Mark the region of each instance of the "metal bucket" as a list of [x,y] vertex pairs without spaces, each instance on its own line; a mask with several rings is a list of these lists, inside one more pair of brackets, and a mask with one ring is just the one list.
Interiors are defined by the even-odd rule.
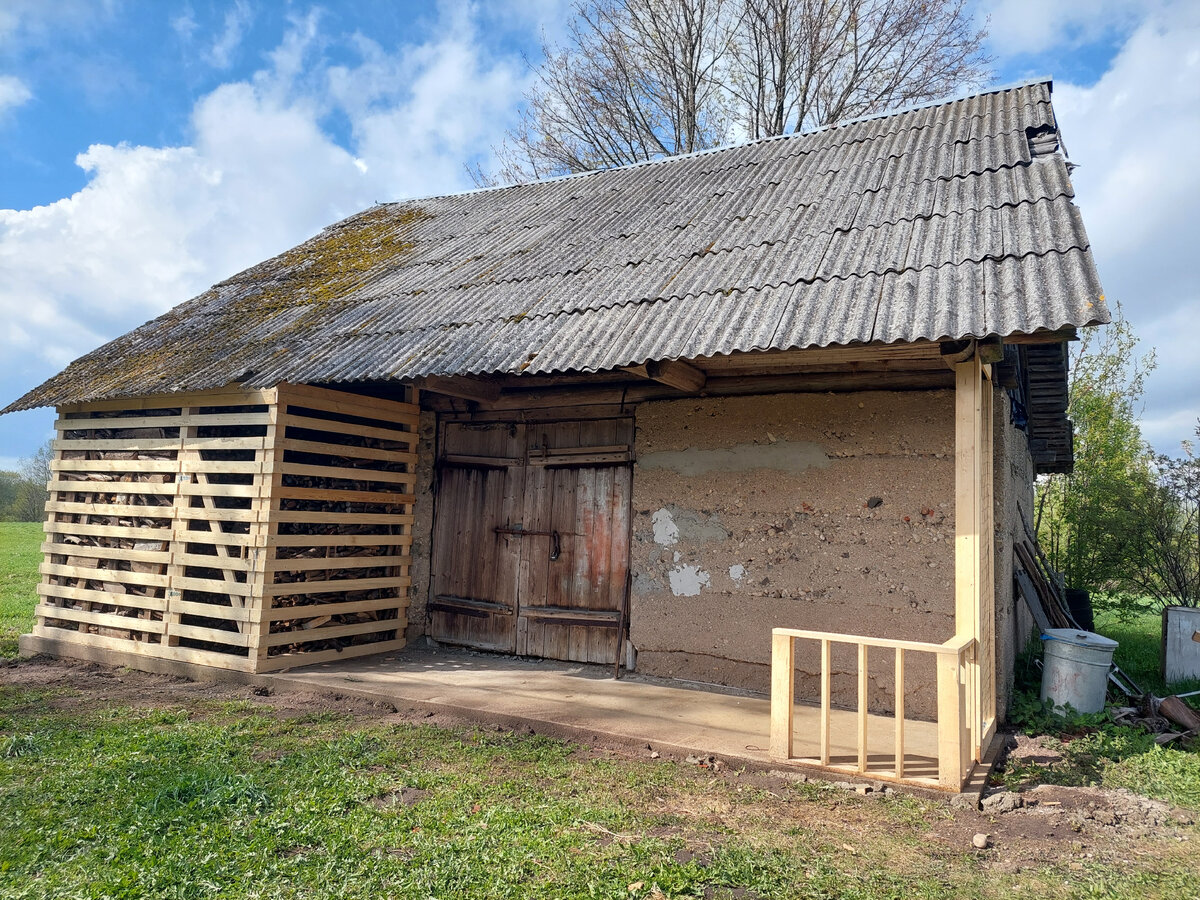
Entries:
[[1043,634],[1044,654],[1041,698],[1052,702],[1056,708],[1070,706],[1078,713],[1098,712],[1104,709],[1108,674],[1118,642],[1095,634],[1072,629],[1047,629]]

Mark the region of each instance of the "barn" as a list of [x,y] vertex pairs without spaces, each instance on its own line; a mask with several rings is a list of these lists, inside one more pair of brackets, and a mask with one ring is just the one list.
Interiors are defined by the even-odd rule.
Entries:
[[[76,361],[3,411],[53,406],[59,411],[36,626],[23,651],[104,656],[136,667],[154,659],[254,674],[343,661],[424,644],[587,664],[695,684],[770,694],[772,757],[834,767],[830,722],[847,715],[859,739],[845,770],[957,789],[986,751],[1006,706],[1014,657],[1031,627],[1014,594],[1014,546],[1027,538],[1035,475],[1070,470],[1073,434],[1066,413],[1067,346],[1081,328],[1109,321],[1051,103],[1052,82],[1041,79],[775,139],[542,182],[377,205],[226,281]],[[934,722],[934,772],[906,771],[905,732]],[[894,752],[867,753],[867,714],[895,720]],[[815,750],[796,749],[810,701]]]

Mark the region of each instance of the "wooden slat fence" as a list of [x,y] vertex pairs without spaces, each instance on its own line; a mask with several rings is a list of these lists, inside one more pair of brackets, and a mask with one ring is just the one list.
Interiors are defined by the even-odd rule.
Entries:
[[34,634],[62,641],[247,671],[260,671],[393,648],[403,644],[410,558],[417,406],[310,387],[285,385],[266,391],[225,390],[86,404],[59,409]]

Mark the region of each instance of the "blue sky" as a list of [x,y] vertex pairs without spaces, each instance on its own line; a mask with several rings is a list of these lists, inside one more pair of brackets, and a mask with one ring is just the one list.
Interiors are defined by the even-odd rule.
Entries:
[[[316,233],[320,228],[374,202],[469,188],[467,164],[488,164],[528,85],[527,59],[537,62],[541,33],[561,34],[567,6],[554,0],[463,3],[351,2],[249,2],[245,0],[0,0],[0,401],[9,402],[83,353],[227,277]],[[1142,428],[1161,451],[1190,436],[1200,411],[1200,366],[1191,335],[1200,320],[1200,288],[1191,266],[1200,228],[1200,5],[1190,0],[979,0],[974,10],[988,22],[996,83],[1052,73],[1056,111],[1076,169],[1075,187],[1108,296],[1120,302],[1146,347],[1156,347],[1160,364],[1150,382]],[[9,468],[51,436],[52,411],[41,410],[0,417],[0,468]]]

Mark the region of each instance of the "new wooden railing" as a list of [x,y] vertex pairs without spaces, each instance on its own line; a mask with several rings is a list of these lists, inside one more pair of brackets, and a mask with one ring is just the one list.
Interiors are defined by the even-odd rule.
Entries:
[[[944,789],[958,791],[972,770],[973,744],[969,715],[970,664],[976,643],[972,637],[955,637],[941,644],[782,628],[773,628],[770,751],[772,757],[783,762],[802,758],[794,755],[795,689],[795,640],[811,640],[819,643],[821,671],[819,707],[820,721],[817,763],[834,770],[892,780],[929,781]],[[931,654],[935,658],[937,689],[937,779],[911,777],[905,770],[905,653]],[[852,766],[831,764],[832,645],[845,644],[857,647],[857,763]],[[868,665],[870,649],[894,650],[894,765],[889,769],[868,766]]]

